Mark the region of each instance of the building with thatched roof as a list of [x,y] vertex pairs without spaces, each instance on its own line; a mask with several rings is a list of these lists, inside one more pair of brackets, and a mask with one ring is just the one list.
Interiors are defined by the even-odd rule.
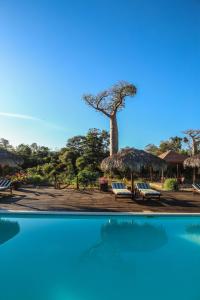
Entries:
[[178,178],[184,170],[183,164],[184,162],[188,157],[188,155],[181,154],[177,152],[170,150],[165,152],[158,156],[162,159],[167,163],[168,167],[168,172],[172,174],[170,175],[174,175],[171,173],[176,173],[176,177]]
[[183,164],[184,161],[187,157],[188,159],[188,156],[183,154],[178,153],[171,150],[165,152],[158,156],[163,159],[168,163],[171,164]]

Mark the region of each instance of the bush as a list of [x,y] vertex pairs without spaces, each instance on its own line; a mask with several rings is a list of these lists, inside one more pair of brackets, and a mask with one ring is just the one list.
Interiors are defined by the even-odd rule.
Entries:
[[49,182],[47,177],[44,177],[40,175],[34,174],[36,175],[29,175],[27,178],[27,183],[33,184],[36,185],[48,184]]
[[99,173],[97,172],[92,171],[88,170],[84,169],[86,170],[83,170],[78,173],[78,177],[79,183],[83,185],[83,186],[94,185],[98,177],[99,177]]
[[169,178],[165,180],[164,185],[164,190],[173,191],[177,191],[178,189],[178,184],[177,179],[173,178]]

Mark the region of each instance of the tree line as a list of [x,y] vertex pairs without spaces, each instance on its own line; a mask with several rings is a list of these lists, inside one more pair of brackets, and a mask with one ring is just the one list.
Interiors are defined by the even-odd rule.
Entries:
[[[86,135],[78,135],[68,139],[65,146],[59,150],[56,151],[52,150],[45,146],[41,146],[36,143],[29,144],[21,144],[15,147],[10,144],[9,141],[3,138],[0,139],[0,148],[13,152],[23,159],[22,169],[25,174],[27,180],[31,183],[46,183],[55,182],[55,181],[67,184],[75,184],[78,178],[79,183],[85,185],[96,181],[103,174],[100,168],[101,161],[106,157],[109,156],[110,150],[110,137],[107,131],[94,128],[88,131]],[[176,136],[164,141],[161,141],[159,146],[152,144],[146,145],[145,150],[155,155],[159,155],[164,152],[171,150],[183,154],[193,155],[200,152],[200,130],[189,130],[184,131],[185,137],[180,137]],[[11,168],[6,169],[7,174],[13,174],[15,170]]]
[[158,156],[159,155],[167,151],[172,151],[183,154],[190,155],[188,156],[195,155],[199,153],[200,153],[200,130],[196,130],[191,129],[184,131],[183,132],[184,136],[182,137],[176,136],[172,137],[167,140],[161,141],[159,145],[158,146],[154,144],[148,144],[145,148],[146,151]]
[[[77,176],[81,184],[86,185],[89,183],[95,182],[98,177],[102,175],[100,168],[100,164],[103,159],[109,155],[109,134],[107,131],[94,128],[88,131],[86,135],[79,135],[68,139],[66,145],[58,151],[54,151],[44,146],[40,146],[36,143],[32,143],[31,145],[21,144],[16,147],[12,146],[9,141],[3,138],[0,139],[0,148],[5,149],[14,153],[21,157],[23,160],[22,169],[27,175],[27,180],[32,183],[47,183],[56,181],[68,184],[72,183],[77,180]],[[8,168],[6,172],[11,173],[14,171]]]

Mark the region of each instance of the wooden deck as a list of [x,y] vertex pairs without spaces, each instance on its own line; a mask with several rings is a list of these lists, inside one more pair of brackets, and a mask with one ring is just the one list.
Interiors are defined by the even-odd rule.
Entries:
[[200,194],[194,194],[191,192],[163,192],[160,200],[153,199],[149,200],[122,198],[115,199],[114,195],[110,193],[105,193],[95,190],[75,191],[77,190],[68,189],[56,190],[52,188],[24,188],[19,191],[14,191],[14,195],[12,197],[5,192],[0,194],[0,210],[13,210],[54,211],[71,211],[94,212],[171,212],[175,212],[179,213],[183,212],[194,213],[200,213]]

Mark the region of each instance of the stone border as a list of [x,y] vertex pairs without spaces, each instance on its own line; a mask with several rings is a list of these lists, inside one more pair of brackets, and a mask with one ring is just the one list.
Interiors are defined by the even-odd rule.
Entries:
[[2,210],[4,209],[0,210],[0,216],[5,214],[12,215],[22,215],[20,214],[27,215],[47,215],[54,216],[52,215],[59,216],[69,216],[119,216],[199,216],[200,218],[200,212],[198,213],[180,213],[160,212],[152,212],[148,211],[138,212],[89,212],[69,211],[71,212],[65,211],[33,211],[13,210]]

